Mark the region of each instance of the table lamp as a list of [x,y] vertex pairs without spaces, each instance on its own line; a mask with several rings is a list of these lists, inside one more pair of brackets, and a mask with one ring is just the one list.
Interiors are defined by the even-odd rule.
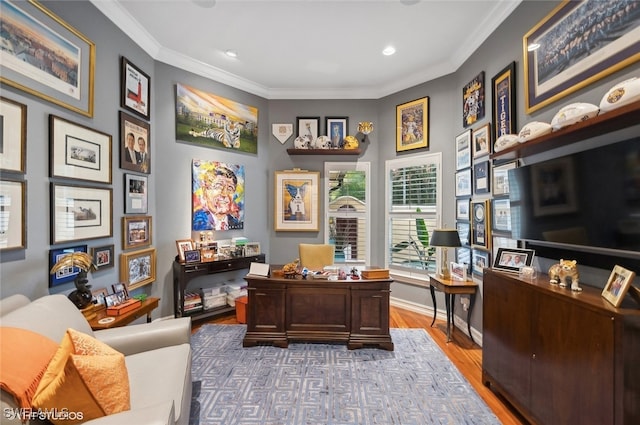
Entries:
[[450,275],[447,258],[447,252],[449,247],[460,247],[461,243],[457,229],[435,229],[433,232],[430,245],[436,247],[442,247],[441,263],[437,275],[442,278],[446,279],[450,279]]

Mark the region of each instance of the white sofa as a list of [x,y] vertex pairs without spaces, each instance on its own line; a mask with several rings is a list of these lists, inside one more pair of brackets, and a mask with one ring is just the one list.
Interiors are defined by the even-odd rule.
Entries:
[[[129,379],[131,409],[126,411],[85,422],[92,425],[152,424],[187,425],[189,420],[192,389],[190,336],[192,331],[190,318],[174,319],[97,331],[93,331],[80,311],[64,295],[47,295],[32,302],[24,295],[14,295],[0,301],[0,326],[27,329],[45,336],[57,343],[61,341],[68,328],[90,335],[125,355],[125,362]],[[1,398],[2,406],[0,422],[22,424],[17,418],[12,422],[4,413],[6,409],[17,407],[12,396],[2,390]]]

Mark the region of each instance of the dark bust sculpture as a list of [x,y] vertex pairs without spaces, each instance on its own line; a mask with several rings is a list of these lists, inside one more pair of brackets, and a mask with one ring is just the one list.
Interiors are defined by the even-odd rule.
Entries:
[[83,309],[90,305],[92,301],[92,294],[90,290],[91,285],[87,285],[88,280],[86,271],[80,271],[77,276],[74,282],[76,289],[69,294],[68,298],[75,304],[78,309]]

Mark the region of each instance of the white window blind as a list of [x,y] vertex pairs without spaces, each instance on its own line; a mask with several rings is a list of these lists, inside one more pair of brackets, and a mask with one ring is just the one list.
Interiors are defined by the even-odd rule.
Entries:
[[370,219],[369,205],[370,195],[369,191],[370,183],[369,162],[349,163],[336,163],[326,162],[325,167],[325,221],[325,242],[335,245],[335,263],[348,263],[354,265],[364,265],[369,263],[370,257],[370,231],[369,227]]
[[435,228],[439,227],[441,214],[441,154],[437,153],[386,161],[386,263],[391,272],[396,274],[419,279],[426,279],[428,273],[435,271],[436,260],[434,248],[429,245],[430,236]]

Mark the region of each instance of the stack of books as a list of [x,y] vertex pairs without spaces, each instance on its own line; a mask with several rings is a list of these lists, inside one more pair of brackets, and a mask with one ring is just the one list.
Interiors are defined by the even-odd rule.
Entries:
[[198,292],[185,292],[184,297],[185,297],[184,302],[184,308],[183,313],[189,313],[201,310],[203,309],[203,302],[201,294]]

